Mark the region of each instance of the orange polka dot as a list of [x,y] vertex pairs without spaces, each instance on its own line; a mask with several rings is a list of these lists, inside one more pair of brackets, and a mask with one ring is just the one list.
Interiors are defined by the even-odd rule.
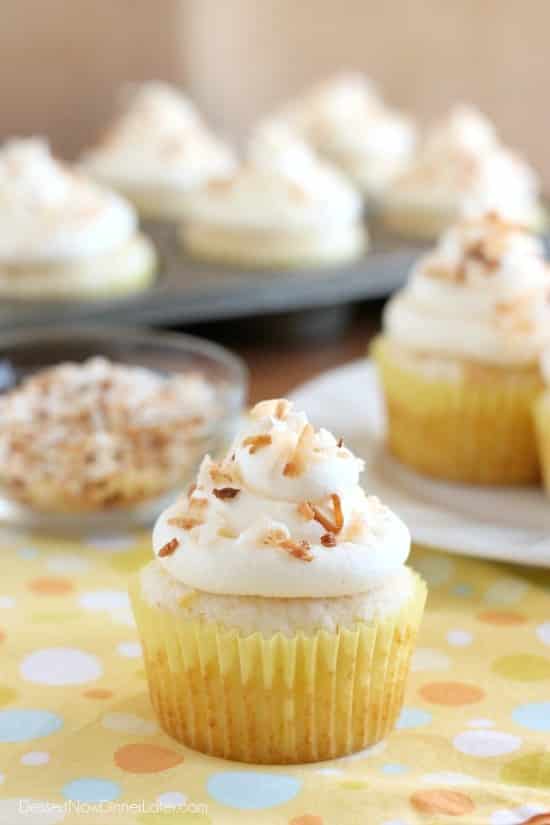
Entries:
[[323,821],[320,816],[308,814],[304,814],[289,821],[289,825],[323,825]]
[[477,617],[480,621],[499,626],[506,626],[517,625],[525,623],[527,619],[524,615],[509,611],[486,611],[477,615]]
[[444,814],[452,816],[457,816],[472,812],[475,806],[471,798],[464,794],[456,791],[445,789],[428,789],[430,790],[420,791],[413,794],[410,799],[412,806],[421,813],[430,814]]
[[93,689],[90,689],[83,692],[83,695],[88,698],[102,700],[107,699],[113,696],[113,691],[106,689],[97,688]]
[[476,703],[484,698],[485,694],[483,690],[475,685],[458,682],[434,682],[423,685],[419,691],[420,695],[428,702],[441,705],[452,706],[459,706]]
[[117,766],[123,770],[132,773],[154,773],[166,770],[184,762],[184,757],[176,752],[163,747],[144,743],[124,745],[115,752],[114,759]]
[[62,595],[70,592],[74,589],[74,585],[69,579],[61,577],[44,577],[30,580],[28,588],[38,595]]

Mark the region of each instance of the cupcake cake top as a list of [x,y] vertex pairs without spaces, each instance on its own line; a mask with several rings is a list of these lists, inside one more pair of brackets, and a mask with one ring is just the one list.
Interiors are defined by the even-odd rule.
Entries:
[[428,135],[416,159],[404,173],[395,181],[393,194],[400,197],[423,196],[431,203],[436,202],[443,208],[456,206],[456,201],[466,214],[479,214],[489,209],[497,209],[512,219],[524,219],[532,214],[538,197],[538,181],[531,167],[520,157],[502,145],[492,124],[484,115],[472,106],[460,105],[453,107],[446,119],[436,125]]
[[376,498],[365,494],[358,482],[364,464],[326,430],[315,431],[303,412],[295,412],[287,400],[261,402],[253,408],[243,431],[235,440],[224,459],[217,463],[207,456],[201,465],[196,484],[160,517],[154,529],[153,544],[156,557],[170,576],[190,587],[210,593],[280,598],[331,597],[356,594],[368,590],[375,582],[400,569],[409,554],[410,536],[404,524]]
[[246,159],[232,174],[212,180],[191,195],[187,215],[193,219],[209,223],[267,229],[291,229],[315,228],[352,221],[359,217],[361,210],[361,199],[351,185],[333,168],[319,160],[311,150],[284,125],[270,122],[255,132],[250,141]]
[[83,155],[82,163],[93,174],[123,186],[135,184],[192,187],[215,175],[222,174],[232,168],[234,160],[231,150],[207,129],[194,105],[181,91],[163,83],[148,83],[134,90],[123,113],[106,134],[100,144]]
[[464,220],[443,234],[436,248],[420,260],[413,270],[407,286],[388,302],[384,315],[384,328],[393,341],[415,351],[468,358],[490,364],[529,364],[535,362],[545,341],[550,341],[550,271],[546,262],[541,241],[519,225],[508,221],[491,211],[480,218]]
[[18,264],[36,261],[77,259],[102,253],[124,243],[135,231],[137,222],[133,208],[118,195],[99,186],[52,157],[47,143],[38,138],[9,140],[0,149],[0,262]]

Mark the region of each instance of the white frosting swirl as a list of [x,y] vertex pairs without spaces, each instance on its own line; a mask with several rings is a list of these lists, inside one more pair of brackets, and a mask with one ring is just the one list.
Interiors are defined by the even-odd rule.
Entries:
[[523,365],[535,363],[543,345],[550,337],[550,307],[549,303],[550,275],[541,242],[519,226],[506,222],[492,212],[482,218],[464,221],[445,233],[435,250],[420,260],[414,269],[407,286],[391,299],[384,312],[384,328],[391,340],[407,349],[424,353],[466,358],[490,364]]
[[212,177],[226,173],[233,168],[235,161],[231,150],[207,130],[192,102],[181,91],[161,83],[149,83],[135,89],[127,108],[99,145],[83,155],[82,164],[94,175],[122,188],[137,186],[153,187],[164,186],[170,189],[189,189],[202,183]]
[[285,126],[271,121],[256,132],[250,142],[247,161],[230,176],[212,181],[191,195],[187,212],[188,218],[211,224],[262,229],[298,230],[303,229],[322,229],[327,226],[346,225],[359,219],[361,211],[361,199],[351,185],[334,169],[320,161],[308,147]]
[[[358,482],[364,464],[325,430],[314,431],[304,414],[293,412],[287,401],[259,403],[253,410],[244,432],[238,436],[221,465],[215,465],[209,457],[205,458],[199,472],[197,486],[190,496],[180,499],[160,517],[153,532],[153,544],[158,560],[170,575],[187,586],[210,593],[281,598],[335,597],[366,592],[377,582],[400,569],[409,554],[410,537],[406,526],[374,497],[365,494]],[[178,547],[170,554],[162,549],[174,538]]]
[[451,110],[446,120],[437,124],[428,136],[416,159],[395,182],[390,196],[392,200],[424,202],[428,205],[469,215],[476,215],[493,208],[510,219],[532,221],[537,211],[539,183],[533,170],[523,159],[502,145],[491,122],[472,106],[458,105]]
[[121,197],[80,176],[51,156],[47,143],[37,139],[21,139],[7,142],[0,149],[0,263],[15,264],[73,260],[101,254],[120,246],[135,233],[137,221],[133,208]]

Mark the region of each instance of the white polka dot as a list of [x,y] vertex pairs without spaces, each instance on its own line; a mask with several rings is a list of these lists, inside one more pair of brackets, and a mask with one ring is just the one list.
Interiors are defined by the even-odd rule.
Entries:
[[30,682],[55,686],[76,684],[80,684],[94,680],[100,677],[103,671],[101,663],[96,656],[77,649],[60,647],[35,651],[23,659],[20,666],[21,677]]
[[58,574],[73,575],[85,573],[89,570],[90,564],[88,560],[76,555],[66,554],[59,554],[49,558],[46,565],[49,571]]
[[507,754],[517,750],[521,747],[522,741],[519,737],[509,734],[497,731],[489,730],[471,730],[458,734],[453,740],[453,745],[459,751],[467,755],[476,757],[485,758],[493,757]]
[[495,724],[492,720],[484,718],[477,718],[469,721],[468,723],[468,727],[478,729],[485,729],[494,727]]
[[387,746],[386,741],[381,741],[361,751],[342,757],[338,758],[339,762],[355,761],[376,756],[383,752]]
[[7,596],[0,596],[0,609],[7,609],[15,607],[16,603],[15,597]]
[[50,753],[43,751],[31,751],[22,755],[20,760],[23,765],[32,766],[36,766],[46,764],[50,761]]
[[437,671],[449,669],[451,665],[451,660],[449,656],[443,652],[439,650],[431,648],[417,648],[413,655],[411,663],[411,669],[413,672],[437,670]]
[[117,651],[121,656],[129,658],[139,658],[142,654],[142,650],[141,646],[139,642],[134,642],[130,641],[121,643],[117,647]]
[[119,552],[124,551],[134,546],[136,542],[136,538],[130,534],[117,534],[115,535],[105,535],[88,537],[86,541],[87,545],[95,549],[108,552]]
[[536,628],[536,634],[539,640],[544,644],[550,646],[550,620],[540,625]]
[[18,797],[0,800],[0,825],[56,825],[64,820],[65,813],[63,803],[59,803]]
[[517,603],[524,596],[528,589],[528,584],[519,578],[509,577],[499,579],[492,584],[485,593],[484,600],[486,604],[495,605],[508,606]]
[[448,771],[439,772],[426,774],[421,777],[421,781],[426,784],[432,785],[449,786],[471,785],[478,784],[479,780],[474,777],[461,773]]
[[101,722],[102,726],[107,729],[137,735],[154,735],[158,730],[158,725],[152,720],[148,720],[133,714],[113,712],[103,715]]
[[436,586],[443,584],[451,578],[455,569],[455,565],[452,560],[443,555],[437,555],[435,554],[415,560],[414,567],[419,571],[429,584]]
[[170,792],[165,792],[157,796],[157,803],[164,808],[176,808],[185,805],[187,801],[186,795],[177,791],[168,791]]
[[466,646],[471,644],[473,639],[472,633],[464,630],[455,629],[449,631],[446,638],[449,644],[453,646]]
[[521,825],[534,816],[548,811],[548,807],[528,804],[514,809],[501,809],[494,812],[491,816],[490,821],[490,825]]
[[129,598],[127,592],[115,590],[99,590],[86,592],[80,596],[79,603],[84,609],[92,611],[107,611],[121,609],[125,608],[129,606]]

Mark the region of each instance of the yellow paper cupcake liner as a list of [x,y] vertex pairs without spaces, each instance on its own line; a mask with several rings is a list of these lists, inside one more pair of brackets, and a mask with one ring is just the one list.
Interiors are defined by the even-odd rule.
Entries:
[[533,406],[542,389],[542,382],[536,370],[530,368],[509,370],[496,367],[482,367],[464,364],[463,376],[454,380],[444,377],[432,377],[401,363],[397,354],[382,336],[373,343],[372,351],[379,370],[385,397],[387,416],[387,441],[390,451],[405,464],[424,474],[443,479],[476,484],[510,485],[536,483],[541,475],[532,412]]
[[425,603],[426,586],[415,573],[413,594],[399,612],[380,621],[364,622],[331,634],[322,630],[309,635],[300,632],[292,638],[279,634],[265,639],[259,632],[246,636],[212,621],[201,621],[174,614],[169,609],[150,605],[142,596],[139,575],[131,582],[130,594],[142,643],[152,703],[163,729],[185,745],[211,755],[245,762],[275,764],[303,763],[334,758],[360,750],[383,739],[393,727],[401,709],[409,663]]
[[538,451],[544,485],[550,496],[550,393],[547,392],[542,394],[536,403],[533,410],[538,447]]

